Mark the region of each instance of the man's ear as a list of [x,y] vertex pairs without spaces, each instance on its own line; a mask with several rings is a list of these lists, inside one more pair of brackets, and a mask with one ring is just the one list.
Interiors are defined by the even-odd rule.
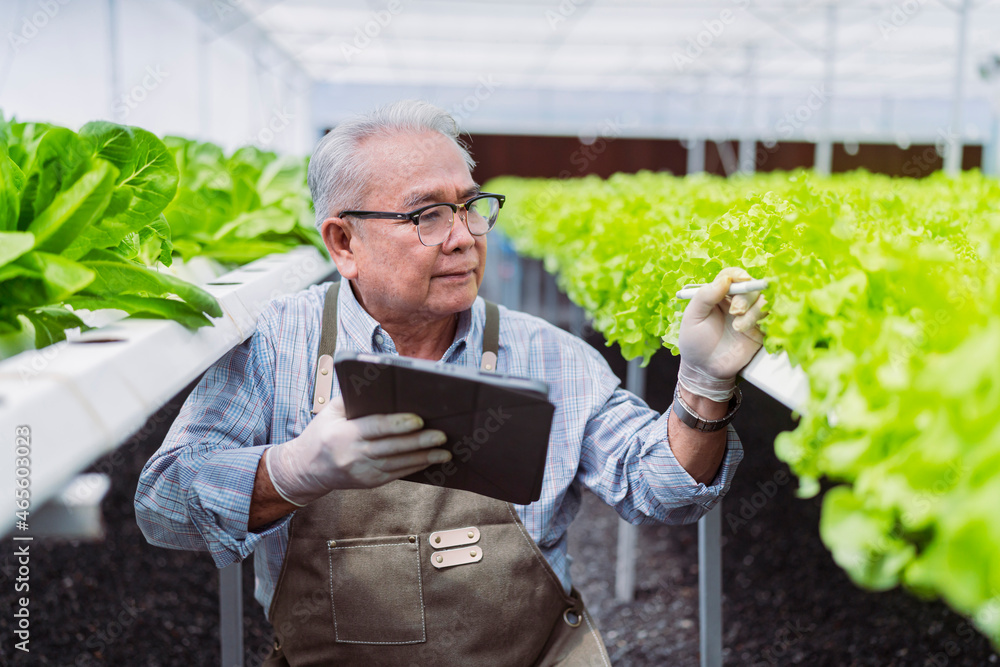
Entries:
[[320,228],[320,232],[330,255],[342,277],[351,280],[357,278],[357,268],[354,253],[351,246],[356,239],[357,232],[349,222],[341,218],[330,217],[323,222]]

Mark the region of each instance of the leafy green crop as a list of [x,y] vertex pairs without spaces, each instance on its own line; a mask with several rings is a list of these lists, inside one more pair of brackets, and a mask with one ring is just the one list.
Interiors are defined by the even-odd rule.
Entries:
[[272,253],[281,253],[304,243],[311,244],[324,253],[325,248],[314,225],[314,216],[306,178],[307,161],[303,158],[283,157],[251,147],[240,148],[228,159],[217,145],[167,136],[165,140],[178,167],[180,182],[177,194],[164,213],[173,233],[174,250],[185,259],[197,256],[209,257],[225,262],[242,264]]
[[210,323],[206,315],[222,315],[216,300],[205,291],[144,266],[143,257],[171,263],[170,231],[161,213],[177,192],[177,169],[163,142],[145,130],[103,122],[88,123],[78,133],[62,127],[36,123],[9,123],[0,118],[0,335],[15,339],[15,351],[31,342],[24,340],[26,332],[32,331],[36,348],[65,338],[65,329],[86,326],[65,304],[78,308],[114,308],[145,317],[170,317],[192,328]]
[[153,268],[158,264],[170,266],[175,254],[186,260],[199,256],[239,265],[305,243],[326,251],[317,233],[306,178],[307,160],[244,147],[227,157],[218,146],[171,136],[163,141],[145,130],[102,122],[89,123],[78,131],[41,123],[6,123],[0,116],[0,358],[30,347],[41,347],[65,338],[65,330],[86,325],[65,305],[86,309],[116,308],[137,316],[173,319],[192,329],[211,323],[206,315],[221,316],[217,302],[205,291]]
[[824,477],[836,485],[825,494],[820,534],[838,562],[858,584],[880,590],[903,584],[921,595],[941,595],[1000,646],[1000,183],[972,172],[952,180],[940,174],[915,182],[858,172],[822,179],[800,171],[726,180],[707,176],[684,178],[652,173],[572,180],[495,179],[486,189],[507,194],[503,227],[521,253],[542,258],[571,298],[586,309],[610,342],[618,342],[627,357],[648,357],[664,345],[674,351],[684,304],[672,296],[684,283],[709,281],[725,265],[743,266],[755,277],[775,276],[778,282],[766,291],[771,311],[762,324],[767,351],[786,351],[809,375],[811,392],[796,430],[778,435],[775,451],[800,476],[800,494],[816,494]]

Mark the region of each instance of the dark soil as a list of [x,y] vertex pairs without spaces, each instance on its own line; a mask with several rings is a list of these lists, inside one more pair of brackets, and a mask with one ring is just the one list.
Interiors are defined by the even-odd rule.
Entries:
[[[31,548],[31,653],[15,652],[10,611],[0,616],[0,665],[219,665],[217,573],[208,554],[172,551],[149,546],[136,526],[132,502],[139,470],[158,445],[180,404],[177,398],[157,414],[143,431],[93,468],[112,474],[112,489],[104,504],[108,538],[99,543],[36,541]],[[743,526],[723,525],[726,665],[954,665],[987,666],[999,663],[986,640],[943,604],[923,602],[900,590],[874,594],[857,589],[834,563],[818,537],[819,499],[796,499],[793,482],[773,485],[773,494]],[[571,530],[574,580],[599,624],[615,665],[698,665],[697,526],[645,526],[640,529],[636,599],[630,604],[615,603],[613,594],[617,515],[587,492],[582,512]],[[744,408],[735,422],[748,453],[725,503],[725,512],[733,512],[788,469],[773,456],[773,435],[793,426],[787,409],[747,386]],[[252,565],[244,567],[246,665],[259,665],[270,645],[271,631],[253,597]],[[676,375],[675,360],[664,352],[650,365],[647,382],[650,405],[665,410]],[[13,609],[16,565],[9,536],[0,561],[0,609]],[[624,366],[614,349],[603,350],[623,378]]]

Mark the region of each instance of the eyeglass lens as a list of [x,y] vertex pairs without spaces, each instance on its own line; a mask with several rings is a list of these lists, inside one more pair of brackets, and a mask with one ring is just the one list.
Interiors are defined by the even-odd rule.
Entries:
[[[418,232],[423,245],[436,245],[442,243],[450,232],[454,218],[454,213],[448,205],[440,205],[428,209],[422,212],[418,219]],[[467,220],[470,233],[474,235],[482,235],[487,233],[496,222],[499,211],[499,201],[493,197],[485,197],[474,201],[468,206]]]

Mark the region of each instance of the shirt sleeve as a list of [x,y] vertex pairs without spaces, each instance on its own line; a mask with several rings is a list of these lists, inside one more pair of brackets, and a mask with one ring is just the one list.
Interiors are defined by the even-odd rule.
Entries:
[[620,516],[634,524],[657,522],[677,524],[694,522],[710,510],[727,492],[743,453],[741,442],[732,426],[727,426],[726,450],[718,473],[709,485],[696,482],[674,457],[668,438],[669,409],[662,415],[648,406],[641,398],[619,386],[620,382],[597,352],[590,349],[585,362],[594,384],[590,389],[597,401],[584,429],[578,480],[616,509]]
[[217,566],[222,567],[243,559],[252,552],[259,541],[280,528],[291,515],[270,525],[260,532],[248,532],[247,525],[250,503],[259,460],[268,445],[273,407],[275,354],[266,317],[261,315],[255,333],[216,362],[204,375],[187,399],[159,449],[144,467],[139,479],[135,500],[137,522],[149,543],[162,547],[210,552]]

